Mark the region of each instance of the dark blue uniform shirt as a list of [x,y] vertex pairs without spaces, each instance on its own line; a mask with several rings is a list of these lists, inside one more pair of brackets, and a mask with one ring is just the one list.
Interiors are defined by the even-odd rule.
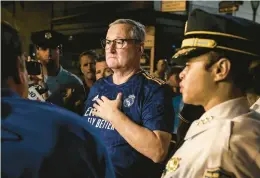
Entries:
[[45,103],[23,99],[10,90],[6,89],[2,89],[1,108],[2,106],[1,119],[1,136],[2,150],[1,154],[2,168],[1,166],[2,177],[23,178],[82,178],[109,178],[114,177],[114,171],[111,161],[108,156],[105,148],[96,135],[95,131],[83,123],[82,117],[56,106]]
[[150,159],[138,152],[126,142],[126,141],[109,122],[93,115],[92,113],[94,104],[97,98],[104,96],[111,100],[114,100],[119,92],[123,93],[123,98],[121,110],[130,119],[137,124],[149,129],[152,131],[157,130],[171,132],[173,125],[173,108],[172,108],[170,91],[162,81],[153,77],[144,71],[141,71],[130,78],[126,83],[119,85],[113,84],[111,75],[110,77],[99,79],[91,89],[87,100],[85,103],[85,114],[84,114],[86,123],[94,128],[98,131],[111,157],[117,176],[117,177],[132,178],[144,178],[160,177],[164,165],[160,164],[156,164]]

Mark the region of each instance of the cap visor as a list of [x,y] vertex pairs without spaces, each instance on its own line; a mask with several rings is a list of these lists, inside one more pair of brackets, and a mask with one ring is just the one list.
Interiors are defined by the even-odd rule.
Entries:
[[198,48],[191,47],[187,48],[182,48],[176,53],[172,56],[173,63],[177,63],[176,64],[181,66],[185,66],[188,61],[192,58],[197,57],[210,51],[212,49],[206,48]]

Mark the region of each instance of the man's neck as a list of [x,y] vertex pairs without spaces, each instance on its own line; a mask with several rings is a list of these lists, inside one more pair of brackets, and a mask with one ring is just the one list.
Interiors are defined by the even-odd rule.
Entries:
[[84,79],[85,83],[88,88],[92,87],[94,83],[94,80],[90,79],[84,77]]
[[138,68],[135,68],[137,69],[131,69],[126,71],[118,70],[114,70],[114,73],[112,77],[113,79],[113,83],[119,85],[124,83],[129,80],[129,78],[135,74],[142,69]]
[[216,92],[213,93],[211,99],[207,102],[203,104],[205,111],[207,111],[217,105],[229,100],[245,96],[245,95],[240,89],[229,87],[226,86],[226,87],[216,91]]
[[57,76],[60,70],[60,65],[58,64],[59,65],[54,65],[50,66],[46,65],[42,65],[43,67],[43,74],[47,76]]

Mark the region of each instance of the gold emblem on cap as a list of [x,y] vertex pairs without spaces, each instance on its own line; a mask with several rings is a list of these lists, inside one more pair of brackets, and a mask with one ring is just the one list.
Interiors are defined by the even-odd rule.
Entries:
[[172,172],[176,171],[179,166],[179,161],[180,163],[181,158],[177,157],[172,157],[168,162],[166,166],[166,174],[167,172],[171,172],[174,171]]
[[180,50],[171,57],[173,58],[178,58],[179,56],[186,55],[192,51],[193,51],[197,48],[185,48]]
[[48,39],[52,38],[52,34],[50,32],[46,32],[45,34],[45,38]]

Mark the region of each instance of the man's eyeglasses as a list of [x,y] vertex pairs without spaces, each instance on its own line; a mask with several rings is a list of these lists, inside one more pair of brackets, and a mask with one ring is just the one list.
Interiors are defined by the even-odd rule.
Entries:
[[132,41],[139,42],[141,41],[137,39],[119,39],[111,40],[103,39],[102,41],[101,39],[101,44],[103,48],[107,49],[111,47],[111,45],[115,43],[115,47],[116,49],[120,49],[125,47],[128,41]]

